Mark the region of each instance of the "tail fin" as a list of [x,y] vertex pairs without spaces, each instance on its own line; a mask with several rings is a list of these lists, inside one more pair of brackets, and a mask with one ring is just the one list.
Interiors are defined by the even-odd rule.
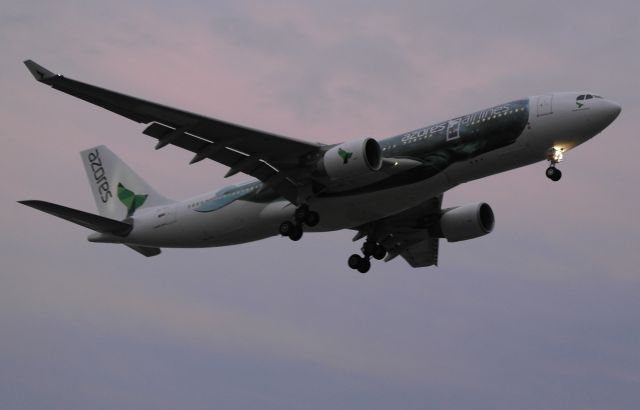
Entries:
[[100,215],[109,218],[120,220],[130,217],[139,209],[166,204],[173,202],[158,193],[111,151],[105,146],[98,146],[81,152],[82,158],[97,206]]

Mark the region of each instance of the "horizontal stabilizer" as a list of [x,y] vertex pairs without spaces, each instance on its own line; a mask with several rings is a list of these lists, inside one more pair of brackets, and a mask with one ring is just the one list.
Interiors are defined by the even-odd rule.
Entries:
[[48,70],[31,60],[27,60],[23,62],[27,67],[31,73],[38,81],[42,82],[47,83],[47,80],[54,78],[57,75]]
[[161,253],[161,249],[159,248],[153,247],[139,246],[126,244],[126,246],[139,253],[147,257],[150,257],[155,256]]
[[40,200],[17,201],[22,204],[50,214],[82,226],[101,233],[118,235],[119,236],[126,236],[133,228],[131,224],[93,214]]

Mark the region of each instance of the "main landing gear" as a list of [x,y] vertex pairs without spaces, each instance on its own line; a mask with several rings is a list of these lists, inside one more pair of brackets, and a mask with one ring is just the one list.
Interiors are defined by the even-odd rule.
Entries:
[[550,162],[550,166],[546,170],[545,175],[551,180],[555,182],[560,180],[562,176],[562,172],[558,169],[556,167],[557,164],[562,161],[563,157],[563,153],[564,149],[560,148],[554,148],[549,149],[547,156],[548,161]]
[[320,218],[318,213],[309,209],[308,205],[304,204],[295,210],[294,217],[294,222],[287,221],[282,222],[279,228],[280,235],[287,237],[294,241],[300,240],[303,234],[303,225],[306,225],[310,227],[316,226],[319,222]]
[[357,270],[361,273],[366,273],[370,270],[371,264],[370,260],[372,256],[377,260],[382,260],[386,256],[387,252],[385,247],[370,240],[368,240],[363,244],[362,249],[363,256],[356,254],[351,255],[348,259],[348,266],[353,269]]

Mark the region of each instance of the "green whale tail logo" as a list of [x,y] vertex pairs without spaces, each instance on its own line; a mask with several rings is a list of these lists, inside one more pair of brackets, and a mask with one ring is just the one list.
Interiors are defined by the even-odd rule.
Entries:
[[343,159],[343,164],[347,164],[349,160],[352,156],[353,154],[350,152],[348,152],[340,148],[338,151],[338,155]]
[[126,188],[122,183],[118,183],[117,192],[118,197],[121,202],[127,207],[127,218],[133,215],[136,209],[142,206],[146,200],[148,196],[147,194],[142,195],[136,194],[132,191]]

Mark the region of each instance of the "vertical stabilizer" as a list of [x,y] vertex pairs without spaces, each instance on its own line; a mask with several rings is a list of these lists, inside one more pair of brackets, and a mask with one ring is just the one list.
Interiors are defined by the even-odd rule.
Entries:
[[117,220],[121,220],[132,216],[139,209],[167,204],[173,202],[158,193],[119,158],[105,146],[98,146],[81,152],[82,159],[97,206],[100,215]]

